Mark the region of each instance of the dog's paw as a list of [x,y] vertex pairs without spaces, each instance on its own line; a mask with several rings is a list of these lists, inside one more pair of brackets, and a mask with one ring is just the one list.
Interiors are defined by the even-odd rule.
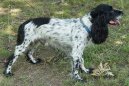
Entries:
[[43,61],[39,58],[37,59],[36,60],[36,64],[41,63]]
[[88,73],[91,74],[93,73],[94,69],[95,68],[87,68],[89,69]]
[[35,60],[37,61],[35,62],[34,62],[30,60],[28,61],[32,64],[38,64],[42,62],[43,61],[39,58]]
[[13,76],[14,74],[10,72],[8,74],[5,70],[3,73],[6,77]]

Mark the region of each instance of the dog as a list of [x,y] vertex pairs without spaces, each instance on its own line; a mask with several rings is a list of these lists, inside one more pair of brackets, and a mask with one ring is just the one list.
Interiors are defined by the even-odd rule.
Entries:
[[[106,41],[106,39],[108,36],[108,25],[119,25],[120,23],[119,21],[121,16],[123,15],[123,12],[119,10],[115,9],[113,9],[113,7],[107,4],[100,4],[93,9],[87,14],[82,17],[78,18],[65,19],[51,18],[44,17],[42,18],[36,18],[25,21],[23,24],[21,24],[18,30],[17,45],[16,45],[14,53],[10,56],[6,65],[6,69],[5,69],[4,73],[6,76],[10,76],[13,75],[11,71],[13,63],[14,64],[15,63],[19,56],[25,53],[31,62],[31,63],[36,64],[40,62],[40,59],[35,59],[33,56],[34,50],[36,49],[32,48],[39,42],[41,42],[44,46],[47,42],[48,46],[50,46],[64,52],[68,57],[72,59],[72,77],[77,80],[83,80],[80,76],[78,72],[80,70],[84,71],[86,73],[92,73],[93,69],[91,68],[85,68],[84,64],[84,60],[82,56],[84,51],[85,47],[92,43],[96,44],[100,44]],[[31,48],[29,47],[32,46]]]

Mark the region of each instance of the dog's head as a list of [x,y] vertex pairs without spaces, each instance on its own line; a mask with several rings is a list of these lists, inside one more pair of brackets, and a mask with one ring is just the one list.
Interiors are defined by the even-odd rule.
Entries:
[[104,22],[107,24],[115,25],[119,25],[120,24],[119,20],[121,16],[123,13],[122,11],[114,9],[113,8],[112,6],[105,4],[101,4],[99,5],[91,11],[92,22],[94,22],[94,20],[96,20],[98,18],[102,19],[100,20],[104,19]]
[[92,25],[91,27],[91,31],[92,41],[97,44],[99,44],[105,41],[108,36],[108,24],[113,25],[119,25],[120,23],[119,18],[120,20],[121,16],[123,13],[122,11],[114,9],[113,8],[112,6],[105,4],[101,4],[99,5],[90,12]]

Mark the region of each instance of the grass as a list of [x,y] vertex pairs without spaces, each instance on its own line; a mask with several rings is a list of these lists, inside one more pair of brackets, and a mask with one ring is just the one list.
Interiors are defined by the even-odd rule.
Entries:
[[[36,65],[32,65],[25,61],[25,59],[23,55],[15,64],[13,68],[13,70],[15,74],[13,77],[5,77],[2,73],[4,69],[4,67],[3,63],[0,63],[0,86],[51,86],[49,85],[56,86],[129,86],[129,33],[129,23],[128,25],[129,19],[129,1],[127,0],[119,0],[121,1],[115,0],[65,0],[65,3],[62,4],[54,3],[60,1],[58,0],[1,0],[0,7],[0,52],[0,58],[1,60],[8,57],[14,50],[14,48],[16,37],[17,29],[20,24],[26,20],[30,18],[45,16],[63,18],[67,18],[80,17],[84,15],[97,5],[103,3],[109,4],[124,11],[124,15],[121,21],[121,25],[117,27],[109,27],[109,36],[106,42],[100,45],[95,45],[87,47],[84,52],[85,66],[88,67],[95,67],[101,62],[107,62],[111,65],[111,69],[115,75],[115,77],[107,78],[102,77],[98,77],[96,78],[90,75],[82,73],[81,76],[85,78],[88,82],[86,83],[77,82],[70,78],[69,74],[70,70],[69,64],[69,60],[65,59],[62,59],[56,63],[52,63],[48,64],[43,63]],[[37,50],[38,55],[37,53],[35,56],[40,57],[50,57],[54,55],[55,55],[50,49],[42,48]],[[46,58],[41,58],[44,59],[48,59]]]

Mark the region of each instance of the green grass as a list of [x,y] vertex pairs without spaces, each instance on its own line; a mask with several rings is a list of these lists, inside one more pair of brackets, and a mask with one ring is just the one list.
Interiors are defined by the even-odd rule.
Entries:
[[[70,78],[69,71],[70,73],[70,65],[68,60],[64,59],[59,60],[57,63],[46,64],[44,63],[37,65],[32,65],[25,61],[26,60],[24,56],[17,60],[19,61],[14,64],[13,70],[15,74],[13,77],[9,77],[9,78],[4,77],[2,73],[4,69],[3,63],[0,63],[0,86],[51,86],[49,85],[56,86],[129,86],[129,33],[129,23],[128,25],[129,19],[129,1],[127,0],[63,0],[66,2],[62,4],[60,4],[54,3],[60,1],[58,0],[0,0],[0,5],[1,11],[5,13],[3,14],[0,13],[0,58],[1,60],[8,57],[14,50],[15,43],[16,37],[17,29],[20,24],[26,20],[30,18],[45,16],[63,18],[75,18],[80,17],[84,15],[97,5],[102,3],[109,4],[115,7],[124,11],[124,15],[121,21],[121,25],[119,26],[113,27],[109,27],[109,36],[106,42],[100,45],[95,45],[87,47],[84,52],[85,66],[88,67],[95,67],[101,62],[108,62],[111,67],[112,72],[115,74],[115,77],[107,78],[102,77],[98,77],[96,78],[90,75],[84,73],[80,75],[83,77],[87,80],[87,83],[85,83],[77,82]],[[51,52],[47,53],[45,49],[41,50],[37,50],[37,51],[40,56],[41,57],[50,56]],[[16,12],[12,12],[9,10],[15,10],[15,9],[19,10]]]

